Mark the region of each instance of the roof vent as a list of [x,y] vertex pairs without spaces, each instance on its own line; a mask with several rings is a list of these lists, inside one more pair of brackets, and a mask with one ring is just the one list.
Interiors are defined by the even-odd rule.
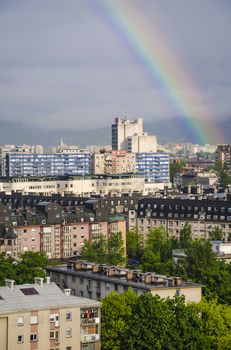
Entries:
[[10,279],[5,279],[5,286],[9,287],[11,290],[14,290],[14,285],[15,281]]
[[43,284],[44,278],[39,277],[35,277],[35,284],[40,285],[38,286],[43,287]]
[[64,289],[64,292],[65,296],[70,296],[71,294],[71,289]]

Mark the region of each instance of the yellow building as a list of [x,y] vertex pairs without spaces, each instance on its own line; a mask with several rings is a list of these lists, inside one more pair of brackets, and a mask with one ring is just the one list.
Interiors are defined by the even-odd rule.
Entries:
[[55,283],[51,283],[48,276],[44,284],[42,278],[35,278],[35,284],[14,285],[14,281],[10,280],[6,280],[6,287],[0,287],[0,350],[96,350],[100,350],[100,303],[96,301],[81,298],[70,295],[71,289],[66,289],[62,292]]

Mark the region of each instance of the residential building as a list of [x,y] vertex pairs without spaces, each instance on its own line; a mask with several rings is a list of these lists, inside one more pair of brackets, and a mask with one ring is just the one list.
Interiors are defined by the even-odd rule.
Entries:
[[136,172],[135,161],[135,154],[133,153],[128,153],[127,151],[121,150],[113,150],[115,151],[95,153],[93,155],[93,174],[117,174],[134,173]]
[[58,286],[47,277],[45,284],[42,278],[35,278],[35,283],[31,284],[15,285],[13,280],[6,280],[6,287],[0,287],[0,349],[5,350],[46,349],[59,350],[100,350],[100,303],[95,301],[70,295],[71,291],[68,289],[61,291]]
[[170,199],[152,198],[146,198],[140,199],[138,203],[137,220],[137,228],[144,238],[144,242],[147,238],[147,235],[150,230],[162,226],[167,230],[169,234],[179,238],[180,231],[186,223],[190,223],[192,230],[192,235],[194,239],[209,239],[212,232],[215,227],[221,228],[224,233],[225,239],[231,239],[231,206],[230,201],[214,200],[175,199]]
[[154,295],[158,295],[162,298],[184,295],[186,302],[199,302],[201,299],[201,291],[202,285],[183,280],[179,277],[166,277],[168,276],[149,272],[143,273],[139,270],[131,270],[112,266],[108,266],[80,261],[69,261],[67,266],[62,266],[48,267],[47,271],[51,278],[62,288],[69,288],[74,295],[85,297],[98,300],[102,299],[114,291],[121,293],[131,287],[137,294],[141,295],[147,292],[150,292]]
[[65,153],[47,154],[39,154],[31,153],[33,154],[17,153],[7,153],[5,157],[5,172],[6,176],[20,177],[27,176],[51,176],[74,175],[91,175],[91,157],[90,153],[79,152],[74,154]]
[[168,184],[170,182],[169,167],[169,154],[165,153],[137,153],[136,156],[136,173],[139,175],[143,176],[147,180],[151,182],[158,183],[164,183]]
[[10,194],[14,192],[25,194],[34,194],[50,196],[54,194],[68,195],[72,195],[84,197],[88,197],[96,195],[105,196],[109,195],[113,196],[120,195],[142,194],[144,195],[154,193],[159,189],[163,189],[167,182],[160,183],[156,182],[151,183],[147,183],[144,177],[136,174],[116,174],[114,175],[102,175],[80,176],[68,176],[40,177],[4,177],[0,178],[0,192],[5,192],[6,194]]
[[231,145],[229,144],[221,144],[217,146],[216,153],[216,161],[220,162],[222,167],[226,169],[229,173],[230,175],[231,173]]

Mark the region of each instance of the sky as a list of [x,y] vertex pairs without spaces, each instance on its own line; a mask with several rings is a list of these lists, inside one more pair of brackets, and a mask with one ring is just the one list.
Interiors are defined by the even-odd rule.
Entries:
[[[84,129],[109,126],[115,116],[123,116],[125,111],[130,119],[141,117],[147,122],[178,117],[182,112],[177,102],[171,97],[170,88],[196,108],[199,118],[207,120],[220,120],[230,117],[231,93],[231,72],[230,68],[231,56],[230,34],[231,30],[231,0],[225,0],[125,0],[60,0],[0,0],[0,121],[12,122],[34,127]],[[175,81],[171,86],[170,79],[173,72]],[[167,77],[167,83],[161,78],[164,72]],[[166,66],[160,69],[163,58]],[[143,47],[147,39],[148,47]]]

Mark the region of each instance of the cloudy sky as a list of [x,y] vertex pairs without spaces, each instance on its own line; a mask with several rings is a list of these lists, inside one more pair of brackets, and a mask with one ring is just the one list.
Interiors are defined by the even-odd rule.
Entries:
[[[170,88],[187,100],[189,105],[194,105],[201,118],[221,119],[230,117],[231,72],[230,68],[231,56],[230,34],[231,30],[231,0],[125,0],[59,0],[0,0],[0,120],[20,123],[49,128],[93,128],[110,125],[113,118],[127,111],[129,118],[143,117],[145,121],[153,121],[164,118],[173,118],[183,113],[175,99],[171,97]],[[165,61],[165,68],[159,69],[163,57]],[[175,80],[170,84],[172,71]]]

